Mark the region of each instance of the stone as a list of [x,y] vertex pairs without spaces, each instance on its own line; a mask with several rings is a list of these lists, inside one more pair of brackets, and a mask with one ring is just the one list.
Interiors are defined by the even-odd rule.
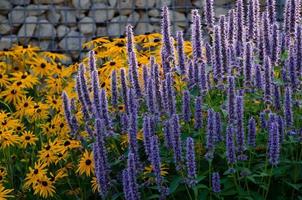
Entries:
[[49,6],[47,5],[29,4],[31,5],[26,6],[26,9],[25,7],[27,14],[28,12],[28,16],[36,16],[41,15],[46,12],[46,9],[47,11]]
[[134,31],[136,35],[137,34],[140,35],[140,34],[149,33],[153,32],[155,29],[152,25],[147,23],[139,22],[136,26]]
[[[111,36],[119,36],[124,34],[125,32],[125,27],[127,24],[128,17],[126,16],[120,15],[116,17],[111,20],[108,26],[108,35]],[[124,22],[122,23],[119,22]]]
[[121,16],[122,15],[128,15],[132,13],[133,11],[133,9],[131,9],[132,5],[134,0],[119,0],[117,3],[117,9]]
[[137,8],[143,8],[141,9],[150,8],[154,7],[155,3],[155,0],[135,0],[135,4]]
[[108,10],[105,10],[109,7],[108,6],[102,3],[96,3],[98,4],[93,4],[91,8],[92,10],[89,11],[89,16],[93,18],[93,20],[94,18],[96,23],[103,23],[110,20],[114,17],[114,10],[112,8]]
[[64,37],[64,36],[70,32],[70,28],[64,25],[59,25],[57,28],[57,32],[56,30],[57,33],[57,37],[60,39]]
[[186,17],[184,13],[182,13],[175,11],[170,11],[170,18],[172,26],[175,20],[175,24],[178,26],[183,26],[183,27],[187,26],[187,21]]
[[75,31],[70,31],[59,43],[59,47],[64,50],[69,51],[78,51],[82,49],[82,46],[85,41],[85,37],[82,33]]
[[30,16],[25,19],[25,22],[19,30],[18,35],[19,38],[21,43],[28,43],[28,42],[33,35],[36,27],[37,21],[38,20],[37,17],[33,16]]
[[45,20],[40,20],[39,19],[38,24],[35,31],[35,36],[39,38],[44,39],[55,38],[56,36],[56,29],[54,27],[49,21]]
[[128,18],[127,23],[132,24],[132,26],[135,26],[138,22],[140,18],[140,15],[136,12],[134,12],[130,14]]
[[32,42],[31,40],[31,44],[34,46],[38,46],[40,49],[46,51],[44,50],[48,50],[50,49],[50,45],[51,41],[47,40],[43,40],[41,41],[37,40],[33,40]]
[[151,17],[159,17],[160,15],[160,11],[157,9],[153,9],[149,11],[148,10],[148,15]]
[[53,24],[55,25],[58,24],[58,23],[60,19],[61,15],[54,10],[56,9],[51,8],[48,12],[47,10],[46,16],[47,20]]
[[90,17],[85,17],[81,19],[78,24],[78,27],[81,33],[86,34],[94,34],[96,30],[96,25],[94,19]]
[[27,16],[27,12],[24,11],[24,7],[20,6],[15,6],[17,7],[14,7],[12,11],[8,14],[8,18],[12,26],[18,26],[22,24],[20,23],[23,23],[25,19],[28,15]]
[[107,27],[98,27],[97,30],[97,36],[100,37],[108,35],[107,34],[107,29],[108,31]]
[[214,6],[222,6],[227,4],[234,3],[234,0],[220,0],[218,1],[214,1]]
[[[104,4],[108,3],[108,0],[91,0],[92,4],[99,3],[104,3]],[[110,2],[110,0],[109,0],[109,4]]]
[[30,0],[11,0],[11,3],[15,5],[26,5],[30,4]]
[[34,3],[37,4],[59,4],[64,3],[65,0],[34,0]]
[[[61,22],[64,24],[75,24],[76,22],[76,14],[75,10],[70,10],[70,8],[68,7],[63,7],[60,9],[64,9],[60,11],[61,17]],[[67,10],[64,10],[65,9]]]
[[10,2],[6,0],[0,0],[0,5],[1,11],[0,9],[0,14],[5,14],[9,13],[9,12],[12,8],[12,6]]
[[195,0],[193,1],[192,2],[193,6],[199,8],[203,8],[204,2],[204,0]]
[[170,6],[172,2],[172,0],[156,0],[156,7],[159,8],[160,8],[164,6]]
[[109,0],[109,4],[111,7],[115,7],[117,2],[117,0]]
[[5,16],[0,15],[0,34],[7,34],[11,31],[11,27],[8,20]]
[[10,36],[5,36],[1,37],[0,42],[0,50],[7,50],[11,48],[13,46],[11,45],[17,42],[17,39],[16,35],[8,35]]
[[77,9],[86,9],[86,10],[90,8],[91,4],[90,0],[72,0],[72,4],[74,8],[75,7]]
[[228,13],[228,9],[227,9],[223,7],[214,7],[215,16],[218,17],[222,16],[223,15],[227,15]]

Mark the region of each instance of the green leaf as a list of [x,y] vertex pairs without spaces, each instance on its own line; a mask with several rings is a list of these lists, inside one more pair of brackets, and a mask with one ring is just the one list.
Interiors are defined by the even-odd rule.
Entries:
[[286,183],[286,184],[294,189],[299,191],[302,186],[302,184],[296,184],[285,181],[283,182]]
[[169,189],[170,193],[174,193],[179,185],[181,183],[182,179],[181,177],[175,177],[171,183]]

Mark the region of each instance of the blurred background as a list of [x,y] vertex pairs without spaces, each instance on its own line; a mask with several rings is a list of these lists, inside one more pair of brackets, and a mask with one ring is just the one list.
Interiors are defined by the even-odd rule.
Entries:
[[[135,34],[140,34],[156,32],[160,32],[160,10],[163,5],[169,6],[173,33],[178,30],[183,30],[186,38],[188,39],[190,34],[189,24],[191,19],[190,11],[195,8],[200,9],[200,14],[203,15],[202,9],[204,4],[204,0],[0,0],[0,50],[8,50],[14,44],[39,46],[43,50],[65,53],[69,55],[71,59],[78,59],[81,52],[86,51],[82,48],[82,44],[94,38],[105,36],[114,37],[120,37],[124,35],[125,25],[129,23],[133,25]],[[214,0],[214,8],[216,17],[227,14],[228,10],[234,6],[235,0]],[[284,0],[276,0],[279,20],[282,20],[282,16]],[[266,1],[262,1],[263,6]]]

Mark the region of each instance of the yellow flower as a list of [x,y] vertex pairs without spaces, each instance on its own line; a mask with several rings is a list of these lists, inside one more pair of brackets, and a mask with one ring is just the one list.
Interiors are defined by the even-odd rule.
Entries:
[[13,77],[9,79],[16,82],[22,81],[23,84],[25,88],[31,88],[39,82],[37,77],[31,75],[26,72],[14,72],[16,73],[12,73]]
[[34,194],[37,194],[43,197],[43,198],[52,197],[55,193],[55,189],[54,182],[50,181],[48,177],[44,176],[34,185],[33,186]]
[[31,107],[28,111],[29,117],[30,115],[31,120],[35,121],[36,120],[42,120],[47,118],[48,114],[48,107],[47,105],[40,102],[38,102],[31,106]]
[[[129,142],[128,134],[126,133],[124,134],[122,134],[121,137],[121,143],[120,143],[122,147],[122,148],[126,148]],[[137,134],[137,140],[138,140],[142,141],[143,139],[143,133],[141,129]]]
[[18,144],[20,140],[19,141],[19,136],[14,134],[13,133],[11,130],[5,130],[7,131],[0,130],[0,143],[1,149],[11,146]]
[[21,146],[22,148],[26,148],[26,147],[31,145],[35,145],[36,141],[38,141],[38,139],[32,132],[28,131],[24,131],[22,135],[21,137],[20,135],[21,142]]
[[33,57],[29,64],[31,64],[31,67],[35,75],[39,75],[43,76],[50,75],[53,73],[53,66],[42,57],[40,56],[36,57]]
[[4,91],[0,93],[0,96],[2,99],[3,97],[5,102],[16,104],[17,103],[23,98],[25,97],[25,95],[27,92],[23,90],[20,87],[16,87],[15,85],[9,85]]
[[4,182],[5,178],[5,177],[7,174],[6,170],[4,169],[6,168],[0,167],[0,183]]
[[95,194],[96,193],[100,191],[100,186],[97,181],[97,178],[95,177],[93,177],[91,181],[92,186],[92,190]]
[[39,161],[35,163],[34,168],[29,167],[29,173],[27,173],[25,180],[24,188],[27,188],[31,186],[37,182],[39,180],[46,176],[47,170],[48,169],[45,169],[47,165],[46,163],[43,163]]
[[79,162],[77,171],[75,171],[81,175],[85,173],[88,177],[89,176],[94,173],[94,169],[93,154],[92,152],[88,152],[86,149],[82,156]]
[[8,198],[15,197],[12,195],[8,195],[14,190],[12,189],[5,189],[5,188],[1,183],[0,185],[0,200],[6,200]]
[[4,87],[3,86],[5,87],[9,85],[9,80],[8,76],[5,71],[5,70],[0,69],[0,87]]
[[52,95],[48,95],[46,101],[46,102],[49,106],[49,107],[58,111],[62,109],[62,100],[56,96]]
[[16,110],[14,114],[17,117],[22,118],[24,116],[29,114],[30,109],[34,104],[33,98],[29,96],[30,97],[25,97],[17,103],[16,108]]

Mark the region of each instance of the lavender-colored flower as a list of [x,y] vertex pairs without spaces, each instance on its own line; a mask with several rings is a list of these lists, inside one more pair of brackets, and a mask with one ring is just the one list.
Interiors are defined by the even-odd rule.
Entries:
[[127,113],[123,113],[121,117],[122,132],[123,133],[127,133],[128,131],[128,127],[129,121]]
[[127,99],[128,105],[127,104],[128,109],[128,113],[129,115],[133,114],[137,114],[138,110],[138,105],[136,97],[134,90],[135,89],[130,88],[129,87],[127,96],[128,100]]
[[166,95],[167,99],[165,99],[169,102],[167,102],[169,114],[171,115],[175,113],[176,113],[175,96],[175,92],[173,86],[173,78],[171,74],[169,73],[170,74],[166,74],[166,78],[165,83],[166,81],[165,85],[166,87],[165,92],[166,90]]
[[264,75],[264,85],[265,83],[264,89],[264,93],[266,102],[271,102],[271,95],[272,91],[271,87],[272,77],[271,77],[272,75],[271,62],[269,58],[270,57],[266,57],[264,67],[265,68],[264,71],[265,72]]
[[269,20],[270,24],[272,24],[276,21],[276,17],[275,6],[276,8],[275,4],[275,0],[268,0],[266,5],[267,7],[267,11],[269,15]]
[[265,112],[261,112],[260,115],[260,121],[261,127],[262,129],[266,129],[267,127],[266,115]]
[[100,192],[102,197],[105,197],[109,189],[109,172],[108,174],[109,168],[107,156],[107,153],[105,145],[104,137],[106,136],[106,131],[103,120],[97,119],[95,123],[96,136],[96,140],[93,144],[94,159],[95,167],[95,172],[97,180],[100,186]]
[[228,40],[229,45],[232,46],[234,44],[235,34],[235,21],[236,17],[235,14],[234,9],[231,9],[228,13]]
[[183,100],[182,111],[183,119],[187,124],[190,121],[191,117],[190,101],[190,94],[188,90],[185,90],[183,93]]
[[206,64],[209,66],[213,65],[212,64],[212,48],[210,44],[210,43],[207,42],[205,46],[206,52],[205,51],[206,59]]
[[247,142],[250,147],[256,147],[256,122],[254,118],[252,117],[251,117],[248,122],[248,140]]
[[290,87],[288,87],[285,89],[284,106],[284,111],[285,123],[287,127],[291,127],[293,124],[293,114],[292,107],[293,103],[292,96],[292,91]]
[[92,83],[93,101],[93,106],[94,114],[96,117],[97,118],[102,118],[102,106],[100,94],[99,79],[97,72],[98,71],[94,71],[93,73],[92,71],[92,80],[91,78]]
[[206,141],[206,150],[207,148],[206,159],[208,160],[212,160],[214,156],[215,145],[215,141],[216,133],[215,135],[216,129],[216,123],[215,114],[213,110],[212,109],[208,109],[208,119],[207,124]]
[[296,63],[297,65],[294,53],[294,51],[295,50],[291,49],[288,61],[287,62],[287,68],[289,72],[289,75],[291,87],[295,90],[298,84],[297,74]]
[[219,174],[218,172],[214,172],[213,174],[212,172],[212,189],[214,193],[219,193],[221,191],[220,178]]
[[195,155],[194,144],[194,140],[190,137],[188,137],[186,141],[186,164],[188,176],[188,185],[191,187],[195,185],[196,184],[196,180],[195,180],[197,176],[196,173],[196,166]]
[[168,120],[163,123],[164,125],[164,130],[165,144],[167,148],[173,148],[173,137],[171,129],[171,127],[172,129],[171,124],[169,120]]
[[133,29],[132,24],[131,26],[130,24],[126,26],[126,44],[128,56],[129,61],[131,59],[130,57],[130,53],[133,52],[134,52],[134,44]]
[[281,47],[280,42],[280,38],[279,27],[277,23],[274,23],[272,27],[271,42],[271,56],[272,64],[277,66],[280,55],[280,49]]
[[234,130],[232,126],[233,125],[229,125],[227,128],[226,133],[226,156],[228,163],[229,164],[233,165],[232,164],[236,163],[236,159],[235,146],[234,134]]
[[274,84],[273,87],[273,92],[274,100],[273,98],[274,107],[278,110],[282,109],[281,108],[280,89],[278,85]]
[[136,163],[135,154],[131,152],[129,152],[128,157],[127,169],[128,175],[129,188],[128,189],[131,196],[131,200],[139,200],[140,198],[140,196],[138,190],[138,185],[136,180],[137,170]]
[[199,129],[202,128],[203,121],[202,112],[202,97],[200,96],[196,98],[195,102],[195,106],[194,121],[194,127],[195,129]]
[[262,80],[262,74],[260,66],[257,64],[255,66],[255,75],[254,84],[256,88],[261,89],[262,89],[263,85]]
[[88,107],[85,102],[85,98],[81,89],[80,77],[78,76],[77,75],[76,82],[76,90],[79,98],[79,102],[80,101],[83,114],[85,121],[88,121],[90,119],[90,115],[89,112]]
[[213,58],[214,78],[215,82],[221,82],[222,72],[222,68],[221,45],[220,28],[217,26],[215,26],[214,29],[214,35]]
[[154,92],[154,83],[152,79],[150,78],[149,77],[147,88],[147,104],[149,113],[153,114],[156,113],[155,101]]
[[124,169],[122,173],[123,190],[124,196],[126,200],[132,200],[130,186],[129,179],[128,170],[126,169]]
[[178,31],[177,34],[177,46],[178,60],[178,64],[180,71],[181,74],[184,75],[186,74],[185,61],[184,44],[183,36],[183,32],[182,31]]
[[63,92],[62,96],[63,102],[63,107],[65,116],[65,120],[66,119],[71,131],[71,134],[74,135],[76,130],[75,129],[73,126],[72,121],[72,115],[70,107],[70,101],[66,92]]
[[116,107],[118,102],[118,98],[117,85],[117,81],[116,72],[117,71],[113,70],[111,76],[111,103],[113,107]]
[[229,76],[228,79],[228,100],[227,104],[228,108],[228,120],[230,124],[234,124],[236,118],[235,113],[235,81],[233,76]]
[[252,78],[253,60],[253,48],[251,43],[250,42],[246,44],[244,58],[244,81],[245,85],[247,88],[251,86],[252,84]]
[[200,68],[200,64],[197,63],[199,62],[194,62],[194,66],[193,64],[194,68],[194,81],[198,88],[200,86],[199,82],[200,84],[200,73],[201,75],[200,70],[201,72]]
[[181,146],[180,129],[179,118],[177,114],[173,114],[171,118],[170,125],[171,129],[169,130],[173,130],[173,140],[172,140],[174,155],[174,161],[178,169],[179,168],[181,167],[182,158],[181,153],[182,152],[181,149],[182,149]]
[[101,93],[100,97],[101,97],[102,115],[101,115],[104,120],[105,123],[107,128],[110,128],[111,126],[111,119],[109,115],[108,107],[108,103],[106,95],[106,91],[103,89],[102,88]]
[[214,15],[215,17],[213,6],[213,0],[206,0],[205,3],[204,9],[206,22],[208,29],[211,30],[213,28],[214,24]]
[[194,72],[194,68],[193,64],[191,60],[189,60],[188,65],[188,82],[189,86],[190,86],[194,85],[195,81],[194,74],[195,74]]
[[237,96],[236,99],[236,125],[237,123],[236,133],[237,151],[239,155],[238,158],[239,160],[243,160],[240,158],[244,158],[245,144],[245,136],[243,122],[244,113],[243,106],[244,102],[243,101],[243,97],[241,96]]
[[263,48],[265,53],[264,56],[270,56],[271,54],[271,46],[270,39],[271,31],[271,27],[269,21],[269,14],[267,12],[263,12],[265,13],[262,13],[262,28],[263,40],[264,44],[263,42]]
[[97,71],[96,66],[95,52],[92,50],[90,51],[89,52],[89,63],[90,75],[92,78],[92,73],[95,71]]
[[162,193],[162,179],[163,181],[161,174],[161,163],[159,147],[158,137],[157,136],[153,136],[151,139],[151,162],[153,171],[155,174],[157,186],[160,193]]
[[216,142],[221,141],[223,140],[222,133],[222,126],[221,117],[219,112],[216,112],[215,115],[216,129],[215,134],[216,134],[215,138]]
[[283,26],[286,33],[288,33],[290,30],[291,23],[290,18],[291,17],[290,10],[291,2],[288,0],[289,1],[285,1],[284,13],[283,18],[284,18],[284,22]]
[[278,125],[280,137],[280,143],[282,143],[284,139],[285,128],[284,125],[284,120],[282,116],[278,116],[277,122],[278,120]]
[[228,63],[229,65],[228,56],[228,46],[226,34],[227,30],[226,30],[227,28],[226,27],[225,16],[221,16],[219,21],[220,31],[221,46],[222,62],[222,71],[224,79],[226,80],[226,78],[229,73],[229,68]]
[[199,59],[202,59],[202,44],[201,21],[199,13],[198,15],[198,10],[192,10],[192,46],[194,50],[193,53],[193,59],[195,64]]
[[142,93],[141,94],[141,89],[139,83],[138,76],[138,72],[137,70],[138,66],[136,57],[135,52],[129,52],[129,66],[130,70],[129,71],[129,75],[131,83],[135,90],[137,98],[138,97],[140,97]]
[[289,31],[290,33],[294,33],[295,32],[295,28],[298,22],[298,21],[300,14],[300,9],[299,9],[300,7],[299,2],[300,4],[300,0],[288,0],[290,1],[290,5],[289,9],[290,7],[289,16],[289,23],[290,23],[289,27]]
[[295,47],[296,51],[296,56],[297,70],[298,76],[302,76],[302,25],[297,25],[296,30],[296,35],[295,33],[296,39],[296,43]]
[[138,152],[137,135],[137,118],[136,113],[131,113],[129,119],[128,135],[129,141],[128,140],[129,145],[129,149],[131,153],[132,152],[135,158],[136,163],[138,164]]
[[[241,45],[243,44],[244,40],[244,23],[245,25],[244,18],[244,12],[243,1],[241,0],[237,0],[236,7],[236,26],[236,36],[237,42]],[[237,56],[239,52],[237,50]]]
[[129,112],[128,103],[128,89],[126,80],[125,69],[121,69],[120,74],[122,90],[121,93],[122,91],[122,97],[126,112],[128,113]]
[[248,7],[248,11],[247,18],[248,16],[247,25],[248,33],[247,35],[249,40],[251,41],[255,39],[256,39],[257,30],[258,26],[257,10],[256,5],[257,5],[255,1],[256,0],[249,0]]
[[79,78],[79,84],[81,92],[83,96],[83,101],[84,99],[85,105],[86,105],[89,112],[92,112],[92,105],[90,97],[88,88],[87,83],[85,76],[85,72],[84,65],[81,64],[79,70],[78,74]]
[[280,151],[280,137],[278,128],[278,124],[275,122],[274,122],[270,125],[269,134],[269,146],[268,151],[269,163],[274,166],[278,165],[279,161]]
[[144,116],[143,123],[143,128],[144,144],[145,152],[147,156],[150,156],[151,148],[151,137],[150,122],[150,118],[148,116]]

